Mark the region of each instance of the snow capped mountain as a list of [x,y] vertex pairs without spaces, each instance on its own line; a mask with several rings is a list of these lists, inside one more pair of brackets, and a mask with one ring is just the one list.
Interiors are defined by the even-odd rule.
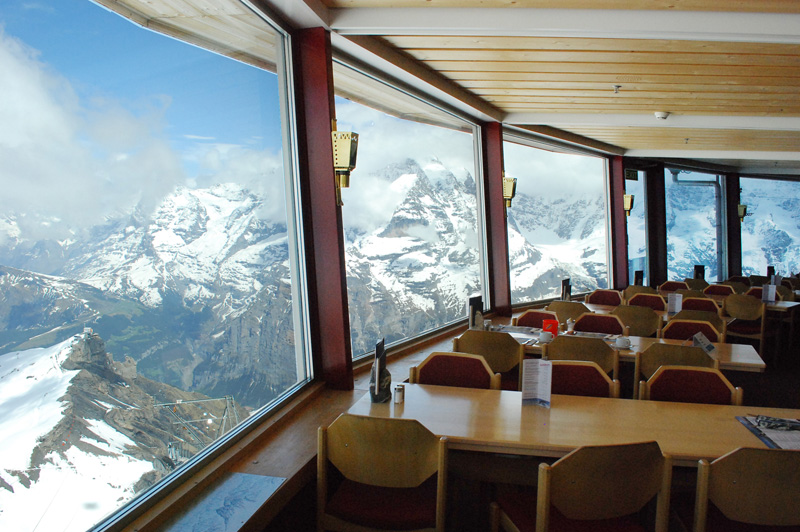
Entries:
[[[138,376],[133,360],[122,363],[113,362],[99,337],[88,331],[53,346],[14,352],[0,356],[0,432],[14,436],[0,439],[0,530],[51,530],[82,531],[89,528],[111,511],[162,477],[190,454],[194,454],[216,436],[226,405],[197,394],[190,394]],[[205,409],[213,423],[192,428],[191,434],[173,422],[179,416],[195,420]],[[173,403],[174,413],[157,403]],[[182,404],[186,401],[204,402]]]

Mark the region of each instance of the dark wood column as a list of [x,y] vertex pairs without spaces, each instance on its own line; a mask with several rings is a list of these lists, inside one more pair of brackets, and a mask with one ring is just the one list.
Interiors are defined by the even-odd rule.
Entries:
[[[727,231],[727,258],[728,278],[732,275],[741,275],[742,263],[742,253],[741,224],[738,214],[738,206],[741,201],[740,196],[740,179],[738,174],[727,174],[724,176],[725,184],[725,200]],[[722,281],[722,272],[720,278]]]
[[511,300],[508,245],[508,234],[502,186],[503,172],[503,148],[502,125],[496,122],[482,123],[481,132],[482,145],[487,246],[486,252],[489,272],[490,308],[501,316],[511,316]]
[[647,203],[646,215],[647,219],[647,234],[649,282],[650,286],[656,287],[668,280],[667,257],[666,212],[665,179],[664,175],[665,169],[664,165],[660,163],[646,169],[646,182],[645,180]]
[[614,156],[609,160],[610,172],[609,178],[610,210],[611,249],[610,251],[612,288],[623,289],[630,284],[628,277],[628,244],[626,215],[623,206],[623,197],[625,188],[623,156]]
[[339,389],[353,389],[352,358],[349,334],[350,331],[341,208],[336,204],[331,133],[335,114],[330,36],[322,27],[295,31],[292,35],[294,46],[295,86],[297,106],[299,163],[309,298],[309,313],[315,375],[322,378],[329,386]]

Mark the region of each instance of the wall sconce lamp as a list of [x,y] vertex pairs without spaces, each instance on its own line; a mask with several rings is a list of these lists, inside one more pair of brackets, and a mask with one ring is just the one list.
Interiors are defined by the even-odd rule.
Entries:
[[515,196],[517,180],[516,178],[507,177],[503,176],[503,195],[505,207],[510,209],[512,201]]
[[336,131],[335,121],[334,120],[332,135],[333,157],[334,163],[336,197],[337,205],[342,207],[341,188],[349,188],[350,176],[350,172],[355,168],[356,164],[358,141],[358,133]]
[[738,207],[738,215],[741,223],[742,222],[743,222],[745,217],[747,216],[747,205],[743,204],[739,204]]
[[630,215],[634,205],[634,195],[630,194],[624,194],[623,197],[623,209],[628,217]]

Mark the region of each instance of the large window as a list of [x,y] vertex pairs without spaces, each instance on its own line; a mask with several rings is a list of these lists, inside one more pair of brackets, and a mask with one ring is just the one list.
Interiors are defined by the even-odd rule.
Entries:
[[[292,389],[309,379],[293,207],[292,157],[284,134],[289,110],[280,103],[284,92],[278,75],[145,30],[89,2],[66,0],[48,3],[7,2],[0,16],[0,184],[0,435],[0,529],[82,531],[152,487],[186,469]],[[254,15],[248,27],[262,27],[258,46],[273,45],[261,64],[281,64],[281,34]]]
[[522,303],[560,295],[561,281],[568,277],[571,281],[573,293],[608,287],[608,235],[606,159],[587,155],[550,151],[507,140],[503,143],[505,176],[517,178],[517,194],[508,213],[508,232],[512,303]]
[[[365,75],[361,75],[341,64],[337,64],[334,77],[337,94],[336,105],[338,129],[357,132],[359,136],[357,167],[351,176],[351,186],[343,191],[343,220],[346,242],[346,260],[352,347],[354,358],[373,350],[377,341],[385,337],[388,344],[414,336],[464,318],[467,297],[481,292],[481,234],[478,211],[480,190],[475,175],[474,135],[470,125],[446,113]],[[372,86],[375,90],[365,91],[364,86]]]
[[633,196],[633,207],[630,213],[626,218],[626,224],[628,247],[628,273],[630,284],[634,282],[636,270],[643,272],[643,282],[645,286],[649,285],[647,243],[646,203],[645,188],[646,172],[642,171],[635,172],[636,179],[625,179],[625,194]]
[[721,194],[719,176],[686,170],[665,169],[667,253],[668,280],[681,280],[694,277],[694,265],[704,265],[706,281],[712,282],[720,280],[721,260],[722,225],[720,219],[720,208]]
[[800,272],[800,182],[747,178],[742,178],[740,182],[741,190],[741,202],[747,206],[747,215],[741,225],[742,245],[742,272],[746,275],[766,275],[768,266],[774,266],[777,273],[784,275]]

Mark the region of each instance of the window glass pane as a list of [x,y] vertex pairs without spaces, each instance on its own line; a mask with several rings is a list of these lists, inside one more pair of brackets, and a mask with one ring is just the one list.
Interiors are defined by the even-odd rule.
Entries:
[[720,198],[720,190],[717,176],[703,173],[672,169],[665,169],[667,253],[668,280],[681,280],[694,277],[694,265],[705,265],[705,281],[712,282],[719,280],[721,229],[718,205]]
[[[384,337],[391,343],[415,336],[465,317],[467,297],[481,292],[480,273],[481,268],[473,135],[464,131],[401,118],[388,112],[336,97],[337,128],[342,131],[353,131],[359,134],[357,168],[352,172],[350,187],[342,191],[344,205],[342,211],[346,243],[346,261],[352,348],[354,357],[373,351],[377,341]],[[420,113],[429,107],[417,101],[415,113]],[[442,112],[431,109],[427,113],[433,117]],[[339,72],[335,71],[335,85],[339,84]],[[394,91],[384,84],[381,91]]]
[[643,285],[649,285],[647,261],[647,237],[645,211],[646,201],[644,184],[646,173],[642,171],[637,171],[637,180],[625,179],[625,193],[633,196],[633,206],[629,216],[626,216],[628,245],[628,276],[631,285],[634,281],[636,271],[643,271],[644,276]]
[[742,245],[742,271],[744,275],[766,275],[768,266],[774,266],[776,273],[786,276],[800,271],[800,182],[745,178],[740,178],[741,202],[747,206],[747,215],[741,225]]
[[87,1],[66,0],[49,4],[9,3],[0,14],[0,169],[0,412],[0,439],[0,530],[85,530],[173,472],[185,470],[190,459],[308,376],[296,317],[292,219],[287,217],[278,77],[273,73],[155,34]]
[[578,154],[553,152],[507,141],[503,145],[506,177],[517,177],[517,194],[508,213],[509,254],[512,304],[559,296],[562,278],[570,278],[573,293],[580,293],[608,287],[606,162],[604,158]]

